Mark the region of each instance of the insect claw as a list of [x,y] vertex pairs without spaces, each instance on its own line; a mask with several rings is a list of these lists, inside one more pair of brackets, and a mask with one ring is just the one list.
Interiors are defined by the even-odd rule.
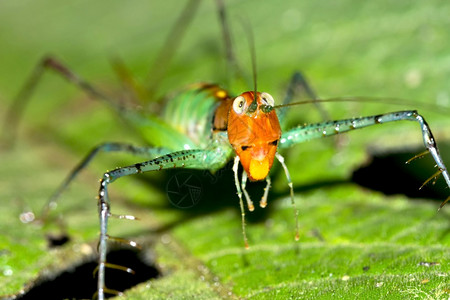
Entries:
[[405,164],[408,164],[412,162],[413,160],[422,158],[426,155],[430,153],[428,149],[414,156],[406,161]]
[[[436,182],[437,178],[443,171],[444,170],[440,169],[439,170],[424,182],[419,189],[420,190],[429,182],[434,179],[433,184]],[[445,200],[448,201],[448,200],[449,199]]]
[[260,202],[260,206],[261,208],[265,208],[267,205],[267,201],[261,200]]

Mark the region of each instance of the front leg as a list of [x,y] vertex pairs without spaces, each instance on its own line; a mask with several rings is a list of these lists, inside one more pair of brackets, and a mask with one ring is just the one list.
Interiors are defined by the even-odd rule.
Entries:
[[[286,148],[299,143],[309,140],[333,135],[378,124],[381,124],[389,122],[405,120],[418,122],[420,126],[424,144],[427,150],[431,154],[439,169],[437,173],[431,177],[436,177],[441,173],[450,189],[450,177],[447,169],[441,157],[433,135],[425,119],[416,111],[401,111],[371,116],[333,121],[307,125],[294,128],[284,133],[280,140],[280,148]],[[442,203],[441,208],[450,198],[450,197]]]
[[110,201],[108,197],[108,185],[117,179],[125,176],[152,171],[157,171],[165,169],[178,168],[205,169],[217,169],[225,165],[229,154],[229,150],[218,147],[213,150],[192,150],[180,151],[164,155],[155,159],[116,169],[105,173],[100,183],[100,187],[98,195],[98,204],[100,223],[100,234],[98,250],[99,252],[98,278],[98,299],[104,299],[104,293],[114,293],[116,292],[105,287],[105,270],[108,265],[106,260],[107,248],[107,239],[115,239],[109,236],[107,232],[108,220],[111,215],[110,205]]

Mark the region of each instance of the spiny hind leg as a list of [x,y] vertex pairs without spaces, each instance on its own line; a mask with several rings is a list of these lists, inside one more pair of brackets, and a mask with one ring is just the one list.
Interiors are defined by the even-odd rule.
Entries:
[[105,101],[119,111],[120,109],[116,101],[101,92],[89,83],[77,75],[73,72],[61,62],[52,56],[46,56],[38,63],[8,109],[3,126],[3,138],[8,145],[13,145],[16,135],[17,128],[25,108],[30,100],[42,77],[47,70],[50,70],[55,72],[63,77],[71,83],[77,86],[91,97]]
[[[100,224],[100,233],[98,250],[99,252],[98,277],[98,287],[97,291],[99,299],[104,299],[104,293],[114,293],[113,290],[106,288],[105,283],[105,274],[106,270],[110,265],[106,260],[106,256],[108,249],[107,240],[122,240],[118,238],[109,236],[107,232],[109,217],[114,216],[111,214],[110,201],[108,195],[108,188],[109,184],[122,177],[146,172],[177,168],[206,169],[217,169],[223,166],[227,162],[222,155],[218,155],[217,152],[210,150],[185,150],[163,155],[157,158],[125,167],[115,169],[104,174],[100,182],[100,186],[98,194],[98,204]],[[134,243],[129,245],[135,246]]]

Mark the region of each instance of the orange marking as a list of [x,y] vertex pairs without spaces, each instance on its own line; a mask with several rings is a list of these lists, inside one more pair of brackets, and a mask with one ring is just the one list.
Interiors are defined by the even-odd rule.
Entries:
[[222,90],[219,90],[215,92],[215,96],[218,98],[223,99],[229,96],[227,95],[226,91]]

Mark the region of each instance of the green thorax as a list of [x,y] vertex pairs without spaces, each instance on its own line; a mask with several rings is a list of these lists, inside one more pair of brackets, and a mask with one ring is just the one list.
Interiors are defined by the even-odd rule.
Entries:
[[219,104],[219,100],[206,90],[202,89],[192,89],[179,94],[169,101],[165,107],[161,115],[161,118],[178,132],[188,137],[191,141],[191,147],[196,148],[205,148],[211,141],[211,133],[213,116],[216,109]]

